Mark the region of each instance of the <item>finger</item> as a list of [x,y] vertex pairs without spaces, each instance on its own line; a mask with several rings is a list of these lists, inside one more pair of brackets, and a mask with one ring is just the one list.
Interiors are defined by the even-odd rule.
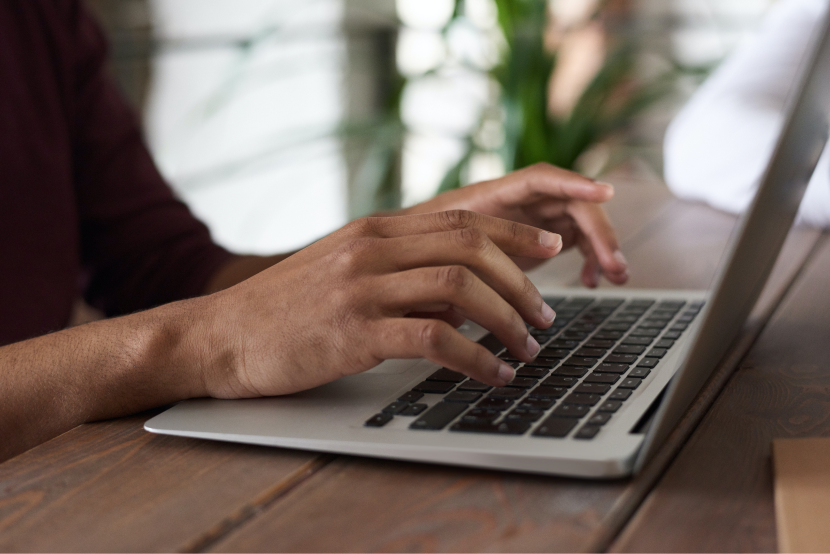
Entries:
[[583,202],[574,202],[569,204],[568,211],[576,223],[580,231],[589,241],[591,250],[595,253],[604,274],[613,282],[620,284],[627,280],[627,263],[619,248],[619,243],[614,230],[604,210],[599,205]]
[[428,319],[426,318],[438,319],[446,322],[455,328],[459,327],[465,323],[466,319],[463,315],[459,314],[452,309],[447,310],[431,312],[412,312],[406,315],[408,317],[415,318]]
[[515,370],[499,359],[484,347],[467,339],[445,322],[433,319],[392,318],[383,320],[375,334],[378,338],[374,348],[374,355],[381,359],[408,358],[422,357],[492,386],[503,386],[510,382],[515,375]]
[[541,295],[529,279],[509,257],[482,231],[473,228],[441,233],[432,233],[419,236],[418,240],[413,240],[409,237],[401,237],[381,241],[380,247],[384,250],[382,258],[394,265],[395,270],[402,271],[423,267],[462,265],[470,269],[493,290],[519,313],[524,320],[539,328],[547,328],[553,321],[554,311],[544,303]]
[[413,235],[477,229],[483,232],[502,250],[510,255],[538,258],[547,258],[556,254],[561,248],[561,236],[528,225],[464,210],[449,210],[441,212],[384,218],[364,218],[351,224],[361,236],[374,236],[384,238],[409,237]]
[[584,235],[580,235],[577,241],[577,244],[583,256],[584,260],[581,275],[581,280],[584,286],[591,288],[596,288],[599,283],[601,268],[598,260],[590,244]]
[[378,296],[391,311],[390,315],[402,316],[412,312],[432,312],[450,309],[488,329],[507,347],[510,352],[523,361],[531,362],[541,349],[529,332],[518,312],[491,288],[464,266],[452,266],[419,268],[381,277],[377,282]]
[[604,202],[609,200],[613,197],[614,191],[611,185],[598,182],[573,172],[544,163],[540,163],[516,171],[502,178],[498,183],[492,182],[486,184],[499,187],[498,194],[501,201],[506,205],[516,207],[520,206],[531,205],[545,198],[554,198],[562,200],[580,200],[590,202]]

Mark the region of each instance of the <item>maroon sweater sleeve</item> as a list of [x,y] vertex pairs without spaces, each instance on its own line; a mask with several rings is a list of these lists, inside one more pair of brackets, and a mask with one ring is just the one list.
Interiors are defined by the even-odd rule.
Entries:
[[86,300],[111,315],[122,314],[201,294],[208,280],[232,255],[212,242],[208,230],[171,191],[155,166],[144,143],[137,117],[125,102],[105,69],[106,45],[100,29],[80,4],[73,2],[71,12],[74,69],[73,105],[69,107],[73,149],[73,165],[79,215],[82,263],[88,277],[85,293]]

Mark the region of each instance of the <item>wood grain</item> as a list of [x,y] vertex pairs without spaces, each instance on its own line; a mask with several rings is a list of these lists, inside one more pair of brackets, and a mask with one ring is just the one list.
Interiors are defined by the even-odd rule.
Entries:
[[827,306],[830,290],[830,242],[822,240],[820,248],[769,323],[753,348],[671,467],[613,546],[613,551],[702,551],[776,551],[770,448],[771,439],[782,437],[830,436],[830,364],[828,354],[828,334],[830,330],[830,311]]
[[309,453],[153,435],[143,431],[142,425],[153,413],[81,426],[0,465],[0,551],[170,551],[190,548],[203,540],[243,521],[290,489],[285,487],[319,468],[323,459]]

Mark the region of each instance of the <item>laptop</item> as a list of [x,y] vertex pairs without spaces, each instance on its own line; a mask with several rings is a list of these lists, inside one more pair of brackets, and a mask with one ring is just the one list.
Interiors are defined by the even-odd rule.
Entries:
[[546,289],[540,291],[558,315],[551,329],[530,329],[543,347],[535,362],[524,364],[513,358],[493,336],[472,322],[461,326],[465,335],[479,342],[517,369],[517,376],[508,386],[494,388],[424,360],[387,360],[372,370],[289,396],[242,400],[196,399],[182,402],[146,422],[145,429],[155,433],[326,452],[506,470],[607,479],[636,473],[658,449],[694,399],[739,332],[763,288],[794,219],[804,191],[828,139],[830,104],[830,35],[826,18],[819,30],[788,107],[787,118],[753,203],[740,222],[710,291]]

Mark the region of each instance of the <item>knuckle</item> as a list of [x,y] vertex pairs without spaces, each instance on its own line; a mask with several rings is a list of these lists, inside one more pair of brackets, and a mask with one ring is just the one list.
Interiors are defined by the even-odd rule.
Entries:
[[455,235],[460,244],[465,248],[477,250],[484,250],[489,244],[489,239],[487,235],[479,229],[470,227],[458,230]]
[[378,218],[364,217],[355,220],[347,224],[346,227],[350,232],[352,234],[356,236],[370,236],[375,234],[376,220]]
[[445,224],[451,229],[456,230],[468,228],[474,223],[476,217],[475,213],[467,210],[454,209],[441,212],[441,216],[443,219]]
[[437,274],[440,287],[455,293],[466,291],[472,284],[472,274],[465,266],[448,266],[439,268]]
[[447,326],[443,322],[436,320],[428,320],[421,326],[419,339],[423,347],[428,354],[441,350],[448,340]]
[[338,253],[337,259],[341,266],[353,269],[358,269],[365,266],[365,260],[367,253],[373,250],[373,246],[374,240],[367,238],[354,238],[345,241]]
[[554,166],[547,162],[537,162],[531,166],[532,169],[536,171],[548,171],[554,168]]

